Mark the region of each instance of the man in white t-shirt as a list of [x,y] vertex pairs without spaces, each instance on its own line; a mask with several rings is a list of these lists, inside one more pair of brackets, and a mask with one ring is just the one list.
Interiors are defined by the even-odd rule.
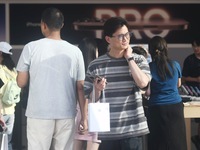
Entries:
[[55,150],[72,150],[73,145],[75,121],[74,121],[76,113],[76,101],[79,100],[82,114],[82,118],[81,122],[83,126],[83,133],[87,128],[87,124],[85,114],[86,114],[84,106],[85,102],[84,98],[83,85],[85,77],[85,71],[83,57],[79,48],[61,39],[60,31],[64,23],[64,17],[60,10],[53,8],[46,8],[42,15],[41,22],[41,30],[45,38],[40,39],[26,44],[23,50],[18,63],[17,68],[18,73],[17,80],[19,86],[24,87],[27,83],[29,77],[30,77],[29,94],[26,112],[27,120],[27,128],[28,150],[36,150],[49,149],[51,148]]

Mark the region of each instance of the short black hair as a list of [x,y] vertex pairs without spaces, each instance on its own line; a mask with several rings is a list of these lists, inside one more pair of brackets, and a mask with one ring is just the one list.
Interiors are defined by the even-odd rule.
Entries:
[[200,38],[194,38],[192,42],[192,46],[200,46]]
[[41,17],[41,21],[45,23],[51,31],[52,30],[60,30],[62,27],[64,23],[64,17],[62,13],[59,9],[51,7],[46,9],[43,12]]
[[124,18],[120,17],[112,17],[108,19],[104,24],[104,36],[112,36],[113,34],[114,33],[120,28],[125,25],[129,30],[129,26],[128,23]]

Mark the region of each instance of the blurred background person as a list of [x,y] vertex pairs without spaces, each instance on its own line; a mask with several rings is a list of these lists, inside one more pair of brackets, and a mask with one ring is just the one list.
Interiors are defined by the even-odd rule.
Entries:
[[[82,51],[84,59],[85,68],[87,71],[88,66],[91,61],[95,59],[101,54],[101,55],[107,51],[107,46],[103,41],[102,39],[93,38],[89,37],[86,37],[80,42],[78,46],[81,51]],[[81,118],[81,114],[79,104],[77,104],[77,108],[76,123],[76,128],[74,146],[74,150],[85,150],[83,149],[90,150],[98,150],[99,144],[102,141],[98,140],[98,133],[95,133],[89,132],[85,134],[80,134],[79,131],[79,123]],[[88,102],[88,99],[85,100]]]
[[[182,77],[182,81],[185,85],[190,86],[191,86],[195,89],[197,88],[199,91],[200,87],[200,38],[195,38],[192,42],[193,53],[186,57],[183,64]],[[195,122],[198,123],[197,134],[191,137],[192,142],[194,143],[197,149],[198,150],[200,150],[200,120],[199,118],[195,118]]]
[[1,113],[3,117],[3,119],[6,125],[6,132],[8,135],[8,150],[12,150],[12,142],[11,144],[13,130],[15,119],[15,108],[16,104],[7,105],[2,102],[2,97],[6,87],[6,81],[7,83],[9,79],[10,81],[10,77],[13,77],[16,81],[17,72],[15,66],[15,64],[11,57],[12,53],[11,51],[12,49],[11,45],[6,42],[0,42],[0,78],[4,83],[5,86],[2,86],[1,90],[0,88],[0,95],[2,108],[1,109]]
[[[144,56],[147,60],[148,56],[149,58],[147,50],[143,47],[141,46],[134,46],[132,47],[133,53],[134,53]],[[148,103],[148,101],[146,100],[148,100],[146,96],[145,97],[145,92],[147,91],[141,90],[142,98],[143,100],[143,104],[145,115],[147,115]]]
[[133,46],[132,49],[133,49],[133,53],[138,53],[136,54],[143,55],[146,59],[148,56],[148,54],[146,50],[141,46]]
[[[148,53],[147,49],[144,48],[144,46],[140,45],[136,46],[134,46],[132,47],[133,53],[134,53],[144,56],[147,60],[147,61],[152,59],[148,59],[151,58],[149,53]],[[147,116],[148,106],[148,98],[145,94],[146,91],[145,90],[141,90],[142,97],[142,101],[144,109],[145,116]],[[142,136],[143,145],[144,145],[143,149],[147,149],[147,136],[149,135],[146,135]]]
[[193,53],[186,57],[183,64],[182,77],[182,82],[186,84],[187,85],[195,87],[193,86],[195,86],[199,88],[200,88],[200,38],[198,39],[194,39],[192,43]]

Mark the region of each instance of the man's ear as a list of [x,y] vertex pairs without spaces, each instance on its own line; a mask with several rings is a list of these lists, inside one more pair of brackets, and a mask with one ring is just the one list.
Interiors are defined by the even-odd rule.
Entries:
[[42,20],[40,24],[42,29],[46,29],[47,27],[46,22],[45,24]]
[[109,43],[110,43],[110,37],[109,36],[105,36],[105,40]]
[[46,23],[44,23],[44,29],[47,29],[48,27]]

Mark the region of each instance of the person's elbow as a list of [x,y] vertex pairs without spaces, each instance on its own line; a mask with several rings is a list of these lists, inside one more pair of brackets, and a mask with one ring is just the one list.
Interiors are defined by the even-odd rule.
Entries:
[[84,80],[79,80],[81,81],[77,81],[77,91],[81,91],[81,93],[84,89]]
[[22,80],[17,76],[16,82],[17,80],[17,85],[21,88],[25,87],[25,85],[26,85],[24,81]]

